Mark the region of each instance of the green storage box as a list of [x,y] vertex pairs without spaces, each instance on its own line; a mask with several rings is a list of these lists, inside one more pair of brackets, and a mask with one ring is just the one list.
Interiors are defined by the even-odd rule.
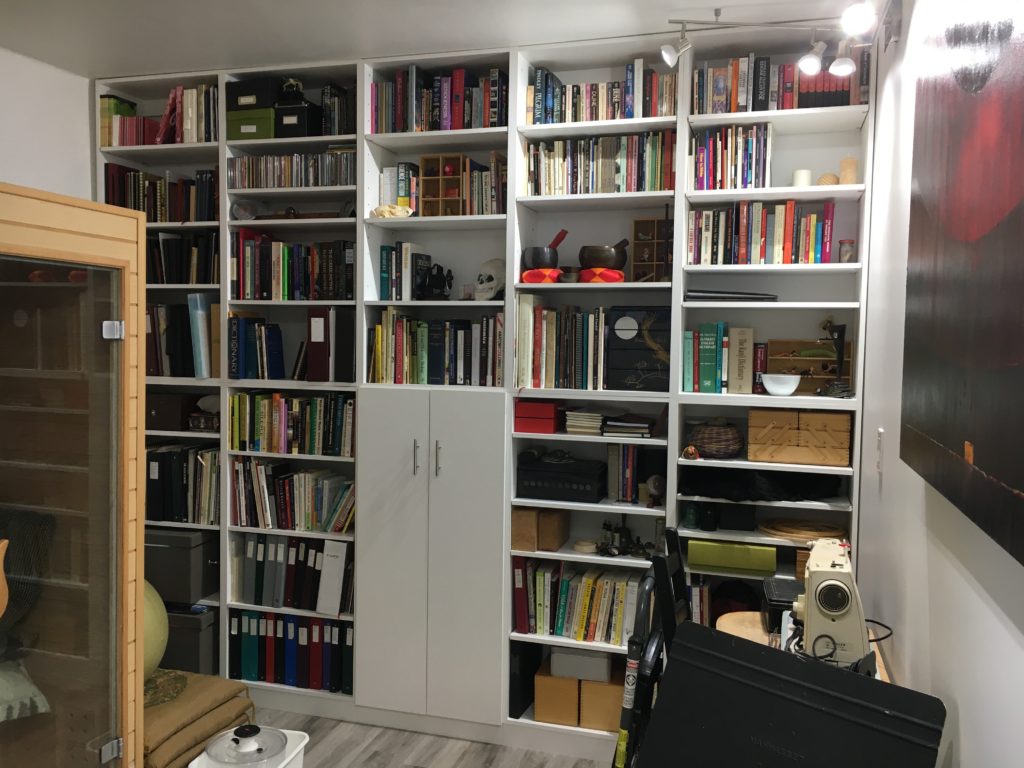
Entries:
[[227,112],[227,140],[258,139],[267,139],[274,138],[275,112],[274,107],[262,109],[236,110]]
[[703,567],[732,571],[745,575],[773,575],[776,570],[776,549],[773,547],[735,543],[690,539],[687,544],[687,557],[690,567],[698,571]]

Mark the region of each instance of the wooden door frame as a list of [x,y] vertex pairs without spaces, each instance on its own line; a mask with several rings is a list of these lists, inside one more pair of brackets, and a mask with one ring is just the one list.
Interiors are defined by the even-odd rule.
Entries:
[[146,223],[144,213],[0,182],[0,254],[60,261],[119,270],[121,277],[120,307],[125,329],[119,391],[122,416],[119,451],[118,493],[122,512],[118,521],[120,533],[118,565],[117,630],[121,651],[118,666],[120,736],[123,740],[122,768],[143,768],[143,612],[145,456],[145,303],[144,299]]

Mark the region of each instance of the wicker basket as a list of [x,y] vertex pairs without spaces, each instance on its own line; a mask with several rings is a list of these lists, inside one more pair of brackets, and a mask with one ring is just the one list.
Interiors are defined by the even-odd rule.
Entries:
[[693,427],[690,435],[689,444],[696,448],[701,458],[718,459],[727,459],[737,457],[743,451],[743,437],[738,427],[733,424],[721,422],[700,423]]

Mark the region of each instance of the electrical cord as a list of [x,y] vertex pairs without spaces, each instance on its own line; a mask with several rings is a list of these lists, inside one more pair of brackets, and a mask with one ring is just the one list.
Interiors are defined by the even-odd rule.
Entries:
[[872,619],[865,619],[865,623],[873,624],[887,630],[888,634],[875,638],[869,638],[869,643],[878,643],[892,637],[895,631],[889,626],[880,621]]

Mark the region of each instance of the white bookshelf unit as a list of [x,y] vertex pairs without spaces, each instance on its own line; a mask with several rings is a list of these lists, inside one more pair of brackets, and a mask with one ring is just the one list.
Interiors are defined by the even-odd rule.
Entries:
[[[616,743],[612,733],[536,722],[532,705],[518,717],[510,716],[510,663],[518,645],[574,648],[623,656],[624,646],[517,632],[513,612],[512,557],[527,557],[640,574],[651,562],[644,557],[584,555],[571,550],[576,538],[600,538],[602,523],[626,520],[635,537],[656,542],[667,527],[683,538],[778,547],[779,575],[793,577],[792,553],[801,543],[752,531],[701,531],[681,527],[685,505],[753,504],[758,518],[800,517],[846,526],[856,558],[867,284],[873,105],[689,116],[692,68],[700,46],[679,60],[675,115],[535,125],[526,120],[528,77],[537,66],[557,73],[564,83],[623,80],[625,67],[638,58],[664,75],[657,46],[675,39],[667,35],[241,70],[97,80],[97,94],[115,93],[138,102],[146,114],[159,113],[171,84],[218,84],[220,137],[210,144],[96,148],[98,198],[103,199],[105,161],[181,176],[218,165],[219,221],[148,224],[152,232],[218,232],[221,280],[216,284],[147,285],[148,302],[182,301],[187,292],[214,292],[220,306],[221,376],[207,379],[149,376],[148,391],[218,393],[223,417],[217,436],[151,430],[153,441],[186,440],[220,448],[221,507],[218,531],[222,563],[219,593],[204,601],[221,609],[221,674],[230,670],[227,612],[232,609],[276,611],[242,602],[227,562],[245,533],[351,542],[355,553],[355,661],[353,697],[265,682],[248,682],[260,705],[343,719],[563,752],[605,761]],[[525,295],[542,305],[668,307],[671,326],[667,391],[524,388],[517,379],[517,310]],[[854,353],[850,398],[683,392],[683,333],[706,321],[753,328],[756,341],[817,338],[827,316],[845,325]],[[687,220],[693,207],[789,200],[836,200],[835,239],[857,240],[857,262],[823,264],[689,264]],[[390,310],[417,320],[469,319],[504,313],[503,378],[500,387],[374,383],[368,334]],[[355,479],[359,498],[354,534],[245,528],[231,523],[229,465],[235,455],[292,460],[300,468],[327,468]],[[528,185],[530,143],[621,135],[674,130],[674,188],[646,192],[531,195]],[[849,466],[775,464],[736,459],[688,461],[681,457],[692,422],[721,417],[745,427],[749,408],[818,410],[851,415],[854,424]],[[431,73],[461,67],[476,75],[497,66],[508,75],[508,126],[440,131],[372,133],[370,86],[412,65]],[[359,459],[231,450],[227,414],[230,395],[240,392],[343,393],[356,398]],[[354,240],[354,284],[352,300],[241,300],[231,295],[232,239],[241,228],[255,230],[287,243]],[[567,450],[579,458],[603,459],[615,444],[664,455],[665,500],[658,506],[612,502],[582,503],[520,497],[516,492],[516,456],[528,446]],[[229,379],[228,314],[254,312],[282,326],[286,368],[306,333],[307,311],[321,305],[351,316],[355,367],[351,382]],[[492,151],[507,158],[506,211],[489,215],[377,218],[382,169],[432,154],[461,154],[484,163]],[[356,87],[356,131],[329,137],[227,140],[226,84],[267,75],[296,76],[316,103],[322,83]],[[640,218],[674,220],[670,281],[610,284],[523,283],[521,253],[527,246],[546,245],[561,228],[570,233],[559,249],[561,266],[574,266],[580,246],[633,239],[633,221]],[[689,138],[693,130],[754,122],[773,125],[772,188],[697,192],[690,188]],[[326,187],[228,188],[226,166],[231,157],[318,152],[336,144],[356,147],[356,183]],[[841,491],[832,499],[792,502],[736,502],[691,491],[685,479],[693,468],[815,474],[836,478]],[[516,432],[513,411],[517,398],[666,417],[664,433],[650,438]],[[413,241],[453,274],[452,300],[397,300],[381,298],[380,246]],[[570,541],[557,552],[520,552],[511,546],[511,509],[516,506],[566,510],[570,517]],[[857,156],[861,175],[853,185],[788,187],[793,169],[811,167],[816,177]],[[493,258],[505,263],[505,298],[484,302],[458,300],[471,291],[482,264]],[[686,301],[687,289],[772,292],[778,302]],[[289,217],[291,207],[331,214],[311,219]],[[690,576],[737,577],[736,573],[710,569]],[[269,218],[239,220],[246,205]],[[313,611],[279,610],[304,617]]]

